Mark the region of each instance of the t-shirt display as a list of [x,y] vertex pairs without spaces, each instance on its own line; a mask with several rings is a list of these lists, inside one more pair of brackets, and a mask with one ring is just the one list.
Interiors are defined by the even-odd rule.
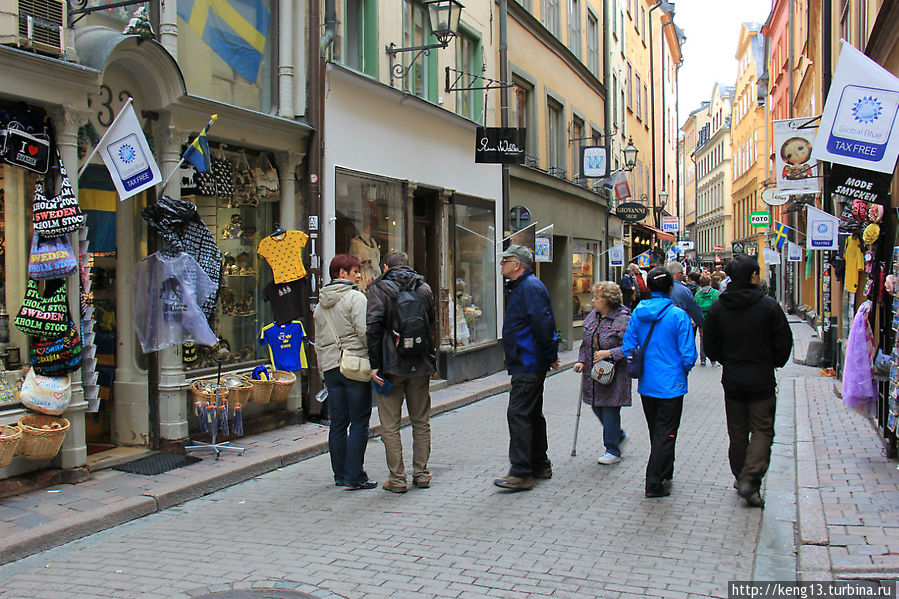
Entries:
[[265,286],[262,293],[262,298],[271,304],[275,323],[284,324],[301,317],[303,313],[304,299],[304,288],[305,284],[302,278],[288,283],[277,284],[272,281]]
[[272,365],[276,370],[291,371],[304,369],[308,367],[304,341],[306,336],[302,322],[296,320],[282,325],[274,323],[266,325],[262,330],[260,336],[260,343],[268,347]]
[[267,261],[272,270],[275,283],[279,284],[302,278],[306,273],[302,260],[302,248],[306,245],[308,238],[307,234],[301,231],[290,230],[275,236],[268,235],[261,240],[256,252]]

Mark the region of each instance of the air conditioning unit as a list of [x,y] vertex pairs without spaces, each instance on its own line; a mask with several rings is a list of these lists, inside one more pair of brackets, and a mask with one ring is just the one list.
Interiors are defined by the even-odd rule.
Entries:
[[0,0],[0,43],[14,45],[18,47],[57,57],[63,55],[65,38],[64,31],[66,24],[66,0]]

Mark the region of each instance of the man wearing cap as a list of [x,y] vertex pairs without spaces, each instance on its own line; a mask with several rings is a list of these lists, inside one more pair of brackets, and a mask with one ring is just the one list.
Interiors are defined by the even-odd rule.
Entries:
[[551,479],[552,469],[547,454],[548,445],[545,419],[542,412],[544,382],[548,369],[559,369],[558,340],[549,293],[540,280],[530,270],[533,259],[530,251],[522,245],[512,245],[501,255],[501,274],[510,282],[503,328],[503,341],[507,370],[512,377],[507,417],[510,434],[509,454],[511,465],[507,476],[494,480],[496,486],[513,491],[532,489],[536,479]]

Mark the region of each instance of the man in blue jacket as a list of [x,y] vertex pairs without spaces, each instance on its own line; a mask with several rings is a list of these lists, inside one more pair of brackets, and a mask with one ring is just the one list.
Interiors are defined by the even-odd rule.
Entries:
[[[684,395],[688,392],[687,375],[698,358],[691,320],[685,311],[675,305],[670,296],[674,281],[670,272],[663,267],[654,267],[648,274],[647,286],[651,293],[650,298],[642,301],[633,312],[623,340],[622,351],[626,356],[639,345],[643,351],[643,373],[639,380],[638,387],[648,427],[651,447],[650,455],[646,470],[645,496],[655,498],[671,495],[668,484],[673,478],[676,439],[682,412]],[[646,339],[654,323],[652,336],[647,344]]]
[[537,478],[547,479],[552,477],[552,467],[547,455],[548,444],[545,419],[542,412],[544,383],[548,368],[559,369],[558,340],[549,294],[544,285],[530,270],[533,259],[530,251],[522,245],[512,245],[501,255],[501,274],[510,281],[503,328],[503,343],[507,369],[512,379],[507,417],[510,434],[509,454],[511,465],[508,476],[494,480],[495,486],[514,491],[532,489]]
[[684,282],[684,267],[680,262],[674,261],[670,261],[666,267],[674,279],[672,288],[670,294],[671,299],[676,306],[686,311],[692,320],[696,328],[702,329],[704,325],[704,317],[701,309],[695,300],[694,295]]

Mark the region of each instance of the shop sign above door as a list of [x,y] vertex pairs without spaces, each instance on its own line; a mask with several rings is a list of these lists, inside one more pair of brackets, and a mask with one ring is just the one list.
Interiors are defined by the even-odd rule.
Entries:
[[475,163],[500,164],[520,164],[524,163],[525,147],[525,137],[526,129],[509,127],[478,127],[476,132]]
[[750,225],[757,228],[766,227],[770,225],[770,214],[766,211],[754,211],[750,213]]
[[829,188],[833,190],[833,193],[853,200],[858,199],[872,203],[889,204],[888,197],[892,175],[864,169],[850,167],[838,164],[833,164],[829,181]]
[[648,214],[648,208],[642,204],[634,202],[627,202],[619,205],[616,210],[616,215],[622,220],[626,222],[638,222],[644,219]]
[[664,216],[662,219],[662,230],[668,232],[677,232],[679,229],[678,224],[679,226],[678,216]]
[[593,178],[603,178],[607,176],[607,171],[606,148],[601,146],[586,146],[581,148],[581,171],[584,177]]

